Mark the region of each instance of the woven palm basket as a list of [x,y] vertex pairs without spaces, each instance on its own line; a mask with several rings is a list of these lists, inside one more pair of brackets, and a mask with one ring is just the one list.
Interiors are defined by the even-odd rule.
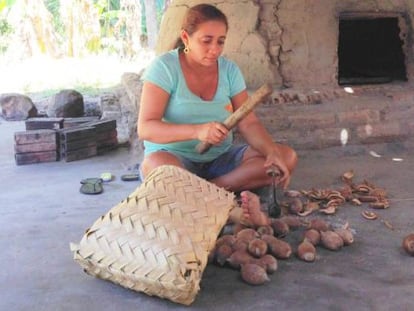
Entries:
[[184,170],[174,166],[161,166],[152,172],[143,183],[131,194],[101,217],[87,230],[79,244],[70,244],[75,259],[88,274],[113,282],[130,289],[163,298],[186,305],[192,304],[200,288],[199,284],[208,259],[208,254],[214,247],[218,234],[227,221],[229,214],[235,203],[233,194]]

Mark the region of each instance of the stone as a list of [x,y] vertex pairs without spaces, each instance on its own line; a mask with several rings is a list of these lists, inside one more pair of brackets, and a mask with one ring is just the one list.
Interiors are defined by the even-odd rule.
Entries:
[[83,95],[77,91],[71,89],[62,90],[51,98],[47,112],[48,117],[62,117],[67,118],[80,117],[84,117],[84,104]]
[[5,94],[0,97],[0,103],[2,111],[2,114],[5,120],[12,121],[20,121],[25,120],[31,117],[36,117],[38,112],[36,107],[30,98],[27,96],[19,94]]

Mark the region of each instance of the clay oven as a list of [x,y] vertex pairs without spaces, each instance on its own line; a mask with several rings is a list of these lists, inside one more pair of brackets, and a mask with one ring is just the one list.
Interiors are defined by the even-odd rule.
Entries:
[[297,149],[320,148],[342,145],[343,132],[347,134],[347,145],[368,144],[382,142],[403,142],[414,134],[414,44],[413,40],[414,18],[414,1],[410,0],[248,0],[174,0],[163,17],[157,49],[161,53],[171,48],[179,34],[182,18],[187,8],[201,2],[212,3],[225,12],[229,20],[229,31],[225,46],[224,54],[240,66],[250,89],[258,88],[264,83],[272,83],[275,91],[271,102],[255,110],[276,141],[287,143]]
[[[225,55],[236,61],[242,68],[250,87],[257,87],[266,81],[270,81],[282,87],[325,86],[335,86],[347,84],[384,83],[395,81],[410,81],[414,72],[413,67],[414,59],[412,33],[414,16],[414,1],[402,0],[387,1],[383,0],[362,1],[348,0],[317,0],[313,1],[297,0],[239,0],[213,1],[204,1],[214,4],[226,13],[229,18],[230,28],[225,50]],[[170,49],[179,33],[181,19],[187,7],[202,2],[177,0],[171,3],[162,23],[157,51],[161,52]]]

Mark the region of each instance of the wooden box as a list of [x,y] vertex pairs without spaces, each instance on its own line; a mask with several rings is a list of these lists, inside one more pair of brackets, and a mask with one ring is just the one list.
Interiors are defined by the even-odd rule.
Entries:
[[62,128],[63,126],[64,119],[62,118],[30,118],[25,121],[25,124],[26,130],[48,129],[52,129],[57,130]]
[[65,118],[63,122],[63,128],[70,128],[78,126],[84,126],[85,124],[86,123],[100,120],[98,116],[89,116],[87,117],[69,118]]
[[99,155],[116,148],[118,146],[117,133],[116,124],[116,120],[102,119],[103,120],[93,121],[84,124],[89,126],[94,127],[96,131],[96,135],[97,153]]
[[15,146],[14,144],[15,156],[15,160],[17,165],[29,164],[47,162],[56,161],[59,159],[57,149],[57,134],[55,130],[47,129],[41,129],[37,130],[15,132],[14,136]]
[[96,132],[95,127],[84,127],[79,126],[70,128],[59,130],[60,146],[59,150],[60,154],[60,158],[65,160],[67,162],[79,160],[91,157],[97,155]]

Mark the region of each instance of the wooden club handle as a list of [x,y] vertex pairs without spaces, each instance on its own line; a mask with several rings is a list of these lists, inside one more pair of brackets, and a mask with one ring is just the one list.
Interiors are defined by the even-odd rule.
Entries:
[[[239,121],[240,121],[248,114],[253,110],[255,106],[262,102],[267,96],[271,94],[272,90],[269,84],[265,84],[258,89],[242,104],[240,108],[233,112],[222,124],[229,130],[235,127]],[[206,142],[200,142],[196,147],[197,153],[202,154],[208,151],[212,145]]]

